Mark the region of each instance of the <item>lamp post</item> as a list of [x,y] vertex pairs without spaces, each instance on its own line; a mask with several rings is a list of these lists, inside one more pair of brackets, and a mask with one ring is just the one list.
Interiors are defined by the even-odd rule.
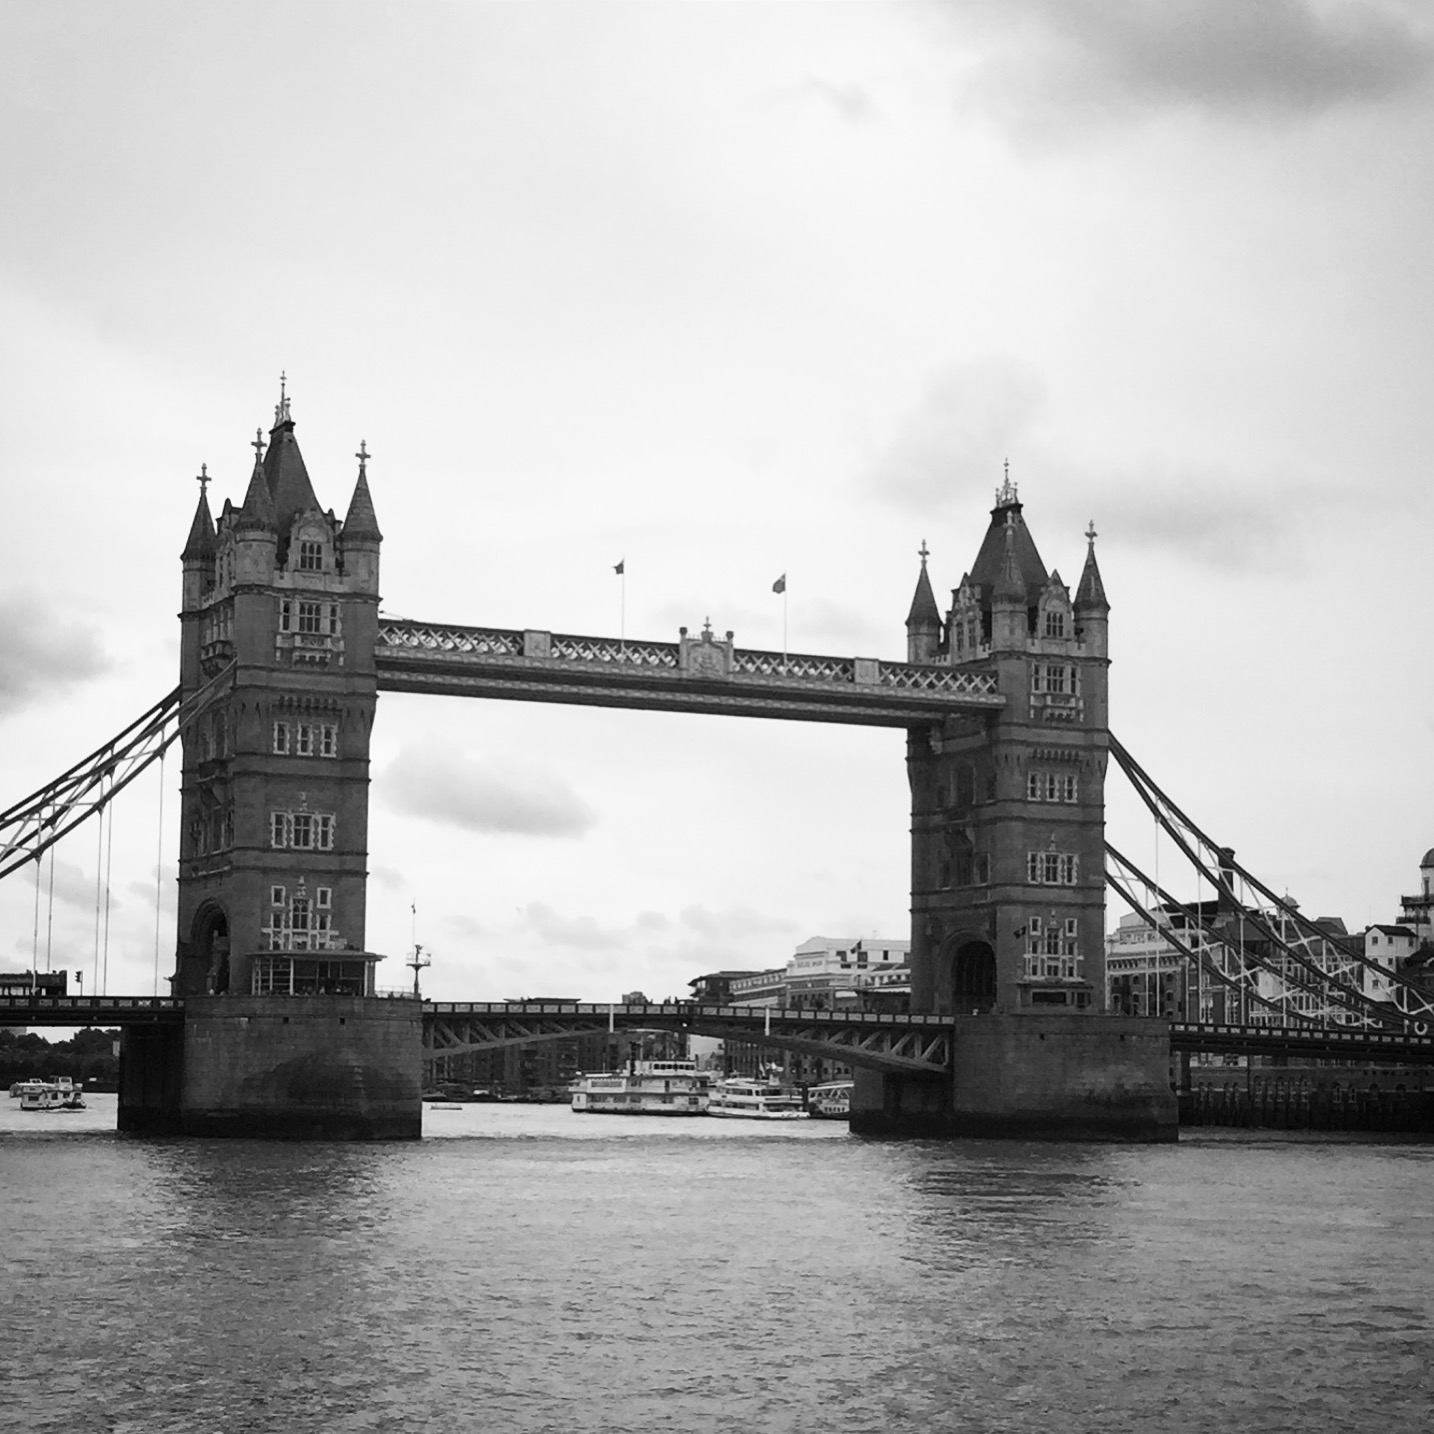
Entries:
[[424,957],[421,944],[415,943],[412,957],[406,963],[414,972],[413,996],[416,1000],[421,998],[419,982],[419,971],[431,965],[431,957]]

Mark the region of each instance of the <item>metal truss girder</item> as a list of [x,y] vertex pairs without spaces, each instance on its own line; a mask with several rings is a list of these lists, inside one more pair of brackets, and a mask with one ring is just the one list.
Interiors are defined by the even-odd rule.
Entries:
[[1323,1028],[1176,1022],[1171,1025],[1171,1046],[1176,1051],[1234,1054],[1302,1055],[1320,1059],[1377,1061],[1434,1065],[1434,1035],[1411,1031],[1405,1033],[1355,1028]]
[[375,656],[380,691],[403,691],[898,727],[938,721],[948,712],[1003,707],[993,674],[944,666],[739,650],[728,644],[701,644],[710,660],[700,665],[685,656],[692,643],[671,644],[432,624],[382,618]]

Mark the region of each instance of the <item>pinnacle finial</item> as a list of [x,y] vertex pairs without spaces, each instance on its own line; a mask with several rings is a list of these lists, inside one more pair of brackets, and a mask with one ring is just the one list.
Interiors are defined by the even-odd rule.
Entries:
[[196,481],[200,483],[201,489],[201,498],[207,497],[207,486],[211,480],[207,473],[207,463],[201,463],[201,474],[196,476]]
[[369,456],[366,447],[366,441],[361,439],[360,447],[355,455],[359,461],[359,471],[361,476],[366,474],[366,463]]
[[290,414],[289,401],[286,394],[286,373],[281,370],[280,381],[281,389],[279,402],[275,409],[275,426],[290,420]]
[[250,446],[254,447],[256,452],[256,465],[262,458],[264,446],[263,432],[261,428],[256,428],[256,438],[252,441]]
[[998,507],[1007,507],[1015,504],[1018,500],[1018,494],[1017,485],[1013,484],[1010,478],[1010,463],[1008,458],[1003,461],[1003,484],[996,491],[996,503]]
[[1087,537],[1088,543],[1092,548],[1097,535],[1093,519],[1089,523],[1084,535]]
[[925,539],[923,537],[920,547],[918,551],[923,569],[926,567],[929,554],[929,550]]

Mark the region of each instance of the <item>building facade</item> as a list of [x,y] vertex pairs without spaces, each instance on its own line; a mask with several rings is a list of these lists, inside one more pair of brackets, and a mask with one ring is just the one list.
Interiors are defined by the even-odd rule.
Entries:
[[183,554],[181,689],[186,698],[213,682],[224,685],[224,697],[183,733],[177,959],[173,985],[176,994],[373,994],[375,957],[365,950],[369,743],[377,693],[374,666],[381,540],[366,479],[367,450],[361,444],[355,485],[344,521],[320,507],[296,440],[287,397],[282,393],[268,441],[256,434],[253,472],[241,506],[225,502],[217,524],[211,516],[203,473],[200,498]]
[[912,729],[907,740],[912,805],[912,1006],[922,1012],[1096,1010],[1104,1001],[1104,779],[1108,746],[1108,612],[1090,528],[1084,568],[1074,599],[1057,571],[1047,572],[1025,521],[1016,488],[1008,478],[1000,488],[975,562],[954,590],[944,618],[935,601],[922,550],[922,566],[907,623],[909,661],[994,674],[1006,703],[998,713],[950,716],[939,728]]

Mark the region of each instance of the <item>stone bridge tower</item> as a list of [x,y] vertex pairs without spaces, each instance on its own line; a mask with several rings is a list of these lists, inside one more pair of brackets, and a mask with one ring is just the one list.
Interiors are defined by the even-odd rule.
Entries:
[[371,995],[375,957],[364,951],[369,745],[376,696],[375,657],[381,539],[366,479],[366,446],[360,445],[357,479],[344,522],[320,507],[296,439],[288,400],[282,392],[267,444],[256,434],[254,471],[240,508],[226,500],[216,526],[206,497],[207,474],[183,556],[181,691],[188,697],[232,664],[226,698],[183,735],[177,966],[173,982],[176,995]]
[[939,1013],[1099,1011],[1104,1001],[1104,782],[1108,745],[1108,607],[1094,553],[1094,528],[1074,601],[1057,571],[1048,574],[1026,523],[1015,486],[1005,477],[975,562],[956,588],[944,619],[938,609],[926,570],[925,552],[908,622],[908,660],[994,672],[1006,705],[996,712],[948,717],[942,727],[910,730],[908,768],[912,798],[913,1010]]

